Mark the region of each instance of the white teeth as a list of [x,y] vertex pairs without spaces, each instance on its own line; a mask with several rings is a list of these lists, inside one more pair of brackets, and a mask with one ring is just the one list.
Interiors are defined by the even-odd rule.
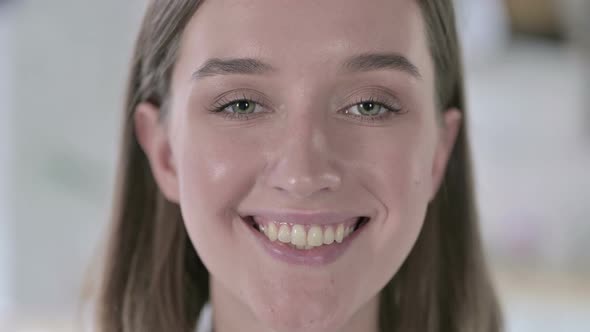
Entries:
[[309,230],[307,236],[307,244],[314,247],[321,246],[323,243],[322,229],[318,226],[312,226]]
[[298,246],[305,246],[306,244],[306,233],[304,227],[301,225],[294,225],[291,230],[291,237],[290,241],[293,245]]
[[275,222],[271,222],[264,224],[259,224],[258,229],[271,241],[279,241],[282,243],[288,244],[295,248],[302,250],[307,250],[324,245],[329,245],[335,243],[342,243],[354,230],[355,225],[344,226],[346,224],[328,225],[314,225],[290,224]]
[[341,224],[340,223],[337,227],[335,234],[335,240],[337,243],[341,243],[343,241],[344,235],[344,226]]
[[335,237],[334,231],[332,226],[328,226],[325,230],[323,236],[323,244],[324,244],[328,245],[333,243],[334,241],[334,235]]
[[278,240],[281,242],[286,243],[290,243],[291,241],[291,232],[288,226],[286,225],[281,225],[278,232]]
[[269,239],[269,240],[273,241],[273,242],[277,240],[278,236],[277,228],[275,224],[273,223],[269,223],[267,227],[265,228],[266,230],[266,234]]
[[346,237],[352,233],[353,228],[349,226],[350,227],[347,227],[345,228],[344,237]]

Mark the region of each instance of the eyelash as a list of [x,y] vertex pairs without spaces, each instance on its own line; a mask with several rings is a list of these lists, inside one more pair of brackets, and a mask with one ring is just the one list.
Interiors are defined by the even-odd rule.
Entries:
[[[385,108],[385,113],[374,116],[351,114],[346,115],[362,122],[377,122],[405,112],[398,105],[384,99],[370,97],[368,98],[360,98],[354,103],[350,104],[339,111],[340,112],[349,110],[352,107],[365,103],[371,103]],[[245,101],[254,103],[255,107],[265,107],[265,103],[256,98],[251,98],[243,94],[241,98],[222,98],[212,105],[208,111],[215,114],[231,120],[248,120],[258,116],[254,113],[246,114],[241,114],[233,112],[224,112],[225,109],[239,102]]]
[[247,120],[252,118],[254,116],[251,114],[239,114],[228,112],[223,112],[226,108],[238,102],[244,101],[253,102],[257,106],[263,106],[266,104],[260,100],[256,98],[250,98],[243,94],[241,98],[228,98],[224,96],[220,99],[214,103],[208,111],[215,114],[229,119],[236,120]]
[[383,121],[393,116],[403,113],[402,108],[398,105],[385,99],[375,98],[374,97],[364,98],[360,97],[356,102],[349,105],[343,108],[344,112],[348,110],[352,107],[357,106],[364,103],[371,103],[385,108],[385,112],[382,114],[374,116],[368,116],[352,114],[346,115],[356,119],[362,122],[372,122]]

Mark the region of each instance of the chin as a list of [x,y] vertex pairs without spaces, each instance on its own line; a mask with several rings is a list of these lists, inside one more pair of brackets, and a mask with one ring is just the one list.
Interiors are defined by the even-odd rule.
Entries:
[[286,297],[276,298],[272,301],[264,300],[254,301],[250,306],[254,314],[261,323],[272,331],[281,332],[334,332],[338,331],[345,325],[349,318],[344,310],[343,304],[350,302],[339,300],[310,298],[304,299],[300,296],[291,297],[285,296]]
[[273,314],[267,315],[269,314],[263,313],[264,317],[258,317],[261,323],[272,331],[281,332],[335,332],[341,329],[343,320],[336,319],[336,316],[326,316],[316,317],[302,316],[286,312],[277,311]]

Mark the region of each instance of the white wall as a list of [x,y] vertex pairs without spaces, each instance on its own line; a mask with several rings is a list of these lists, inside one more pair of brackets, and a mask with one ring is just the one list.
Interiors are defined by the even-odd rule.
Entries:
[[12,6],[0,6],[0,320],[5,317],[10,315],[13,299],[10,287],[12,283],[10,272],[10,268],[12,265],[13,244],[11,236],[12,232],[12,214],[8,186],[10,160],[12,153],[12,134],[11,130],[12,126],[11,79],[12,74],[10,68],[11,40],[12,27],[14,23],[11,14],[13,10]]
[[11,221],[12,258],[9,278],[18,315],[56,317],[72,314],[76,306],[83,277],[103,234],[108,219],[121,115],[123,91],[131,49],[142,11],[144,1],[93,0],[68,0],[34,1],[20,1],[20,7],[15,16],[14,60],[11,66],[15,71],[13,92],[14,102],[13,127],[14,156],[8,177],[10,181],[8,189],[12,197],[13,217]]

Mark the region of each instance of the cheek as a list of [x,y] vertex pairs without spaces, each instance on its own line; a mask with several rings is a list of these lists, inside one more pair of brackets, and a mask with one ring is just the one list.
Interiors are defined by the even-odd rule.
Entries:
[[246,194],[253,184],[256,172],[261,166],[261,159],[257,155],[258,151],[254,145],[250,146],[246,142],[235,139],[236,136],[224,135],[220,132],[203,126],[182,129],[177,142],[177,164],[181,212],[190,237],[204,264],[212,271],[229,272],[231,265],[227,262],[234,262],[232,255],[240,245],[236,236],[238,219],[233,209]]
[[399,268],[411,250],[421,230],[429,201],[430,193],[430,179],[433,156],[433,144],[427,133],[418,130],[413,134],[408,131],[403,135],[391,134],[387,148],[379,147],[365,148],[364,157],[367,161],[367,166],[371,165],[370,171],[365,172],[368,179],[364,180],[381,206],[382,210],[378,220],[368,229],[371,240],[363,243],[367,246],[361,250],[374,259],[365,262],[364,271],[373,271],[366,281],[366,289],[378,287],[379,291],[391,278]]

